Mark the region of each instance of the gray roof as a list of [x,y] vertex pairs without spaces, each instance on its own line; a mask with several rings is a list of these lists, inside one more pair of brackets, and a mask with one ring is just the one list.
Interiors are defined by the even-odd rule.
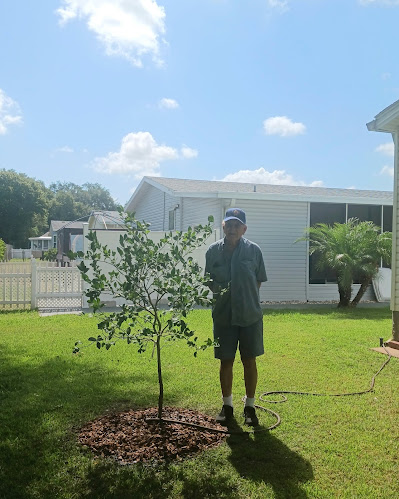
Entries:
[[[195,180],[182,179],[158,177],[144,177],[143,180],[148,179],[153,185],[157,184],[167,190],[176,195],[185,195],[201,193],[254,193],[258,193],[280,195],[303,196],[307,198],[319,197],[338,198],[372,198],[381,200],[391,204],[393,200],[393,191],[386,191],[347,189],[301,186],[283,185],[261,184],[234,182]],[[345,203],[345,199],[340,200]]]
[[90,216],[89,220],[89,224],[93,225],[97,221],[101,223],[112,225],[119,225],[123,224],[123,219],[118,211],[93,211]]
[[40,236],[36,236],[28,238],[30,240],[46,239],[50,239],[51,241],[51,237],[49,233],[50,232],[48,232],[44,233],[44,234]]
[[63,221],[51,220],[50,226],[53,232],[55,232],[65,227],[65,228],[72,229],[83,229],[83,221]]

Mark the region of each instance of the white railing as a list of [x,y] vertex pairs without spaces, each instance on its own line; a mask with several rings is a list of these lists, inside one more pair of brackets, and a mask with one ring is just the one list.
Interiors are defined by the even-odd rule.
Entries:
[[0,263],[0,309],[25,308],[55,310],[68,310],[81,309],[83,292],[80,271],[75,267],[57,267],[56,262],[45,262],[32,259],[28,262],[14,263]]

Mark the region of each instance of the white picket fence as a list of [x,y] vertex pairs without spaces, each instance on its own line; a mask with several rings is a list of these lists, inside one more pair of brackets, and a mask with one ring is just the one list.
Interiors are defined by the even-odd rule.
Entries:
[[53,262],[45,262],[32,259],[28,262],[12,263],[0,263],[0,309],[30,308],[44,310],[80,310],[82,306],[83,287],[80,272],[76,267],[59,267]]

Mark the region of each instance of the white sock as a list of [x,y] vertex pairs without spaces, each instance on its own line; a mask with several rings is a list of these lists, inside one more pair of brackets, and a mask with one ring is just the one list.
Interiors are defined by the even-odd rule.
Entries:
[[223,404],[226,405],[233,407],[232,396],[231,394],[230,396],[226,397],[222,397],[223,399]]
[[246,397],[245,402],[245,406],[247,406],[254,407],[255,397],[253,398]]

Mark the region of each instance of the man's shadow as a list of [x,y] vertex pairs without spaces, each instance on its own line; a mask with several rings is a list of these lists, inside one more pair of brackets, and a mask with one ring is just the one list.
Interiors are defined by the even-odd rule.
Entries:
[[[301,488],[301,484],[313,479],[313,472],[310,462],[306,460],[296,452],[290,449],[270,431],[259,426],[254,434],[233,434],[227,438],[227,443],[231,450],[230,461],[237,471],[243,478],[257,482],[264,482],[272,487],[276,498],[307,498],[306,492]],[[233,423],[229,430],[240,433],[240,427]]]

